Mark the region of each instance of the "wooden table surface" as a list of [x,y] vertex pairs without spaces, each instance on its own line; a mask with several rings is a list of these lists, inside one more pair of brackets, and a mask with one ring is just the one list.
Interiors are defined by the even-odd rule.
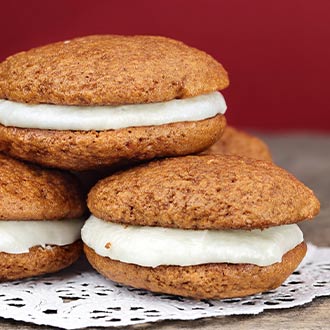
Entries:
[[[330,246],[330,135],[295,134],[279,135],[260,135],[269,145],[273,154],[274,161],[279,165],[285,168],[314,190],[321,202],[321,211],[318,217],[313,221],[309,221],[301,224],[306,240],[320,246]],[[166,321],[154,324],[147,324],[131,327],[126,327],[127,330],[136,329],[158,329],[162,330],[181,329],[204,329],[208,330],[219,329],[270,329],[274,330],[279,329],[330,329],[330,297],[316,299],[311,303],[302,307],[283,310],[277,310],[267,311],[255,316],[238,316],[202,319],[195,321]],[[51,328],[9,320],[0,319],[0,330],[16,329],[25,330],[42,330]]]

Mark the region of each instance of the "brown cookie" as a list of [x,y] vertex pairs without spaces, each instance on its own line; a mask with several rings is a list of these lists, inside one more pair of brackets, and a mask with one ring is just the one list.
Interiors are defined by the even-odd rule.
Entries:
[[226,126],[222,136],[216,143],[202,153],[203,154],[216,154],[235,155],[257,159],[261,160],[272,161],[272,159],[270,151],[266,144],[260,139],[243,131],[237,129],[231,126]]
[[92,266],[99,272],[106,277],[110,279],[123,284],[156,292],[179,295],[199,299],[209,299],[238,297],[250,295],[277,288],[295,269],[306,254],[306,243],[301,243],[283,256],[282,262],[264,267],[248,264],[229,264],[225,263],[213,264],[207,264],[192,266],[159,266],[155,268],[145,267],[113,260],[96,254],[96,252],[84,244],[84,250],[87,257]]
[[12,159],[0,153],[0,220],[42,220],[65,219],[79,218],[83,215],[86,209],[85,202],[78,181],[73,175],[55,170],[48,170]]
[[114,165],[118,166],[123,163],[134,162],[159,157],[183,155],[202,151],[219,139],[226,124],[225,116],[218,115],[212,118],[199,121],[173,123],[157,126],[124,128],[116,130],[98,131],[65,131],[30,129],[0,126],[0,151],[15,157],[37,163],[46,166],[80,171],[82,170],[102,168]]
[[149,103],[189,97],[207,93],[225,88],[229,83],[227,73],[220,63],[204,52],[188,46],[181,42],[168,38],[156,36],[137,36],[95,35],[47,45],[13,55],[0,64],[0,98],[27,103],[46,103],[76,105],[131,104],[138,103]]
[[[48,45],[13,55],[0,64],[0,98],[26,103],[41,103],[67,105],[83,105],[87,106],[152,103],[192,97],[213,92],[227,87],[229,83],[228,76],[222,65],[206,53],[169,38],[152,36],[134,36],[100,35],[84,37]],[[50,167],[74,170],[86,170],[102,168],[118,164],[152,159],[156,157],[177,156],[200,152],[213,144],[222,134],[226,122],[222,114],[205,120],[186,122],[177,122],[156,126],[134,127],[114,130],[94,131],[54,130],[10,127],[0,126],[0,151],[18,158]]]
[[265,228],[272,226],[294,223],[306,219],[310,219],[318,213],[320,205],[312,191],[305,186],[289,173],[270,162],[261,161],[235,156],[213,155],[196,155],[155,161],[111,176],[98,182],[91,190],[88,197],[88,207],[96,217],[108,221],[134,225],[169,227],[187,229],[242,229]]
[[40,247],[34,247],[30,249],[28,253],[16,254],[12,254],[0,252],[0,282],[3,281],[13,280],[55,272],[60,270],[69,266],[77,260],[81,254],[82,250],[82,243],[80,240],[71,244],[63,246],[52,246],[44,248]]

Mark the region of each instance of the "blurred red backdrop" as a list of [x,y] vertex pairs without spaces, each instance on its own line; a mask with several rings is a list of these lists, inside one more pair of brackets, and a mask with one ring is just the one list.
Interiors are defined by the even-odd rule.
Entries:
[[70,0],[47,1],[43,0],[23,1],[1,1],[0,40],[0,61],[16,52],[51,42],[84,35],[101,33],[130,34],[148,34],[169,36],[206,51],[222,62],[230,74],[231,85],[224,93],[229,107],[227,117],[230,123],[242,127],[261,129],[289,129],[330,130],[330,100],[329,96],[330,76],[330,26],[329,22],[330,0],[311,1],[293,0],[266,1],[262,0],[233,0],[229,1],[205,0],[192,1],[174,0],[160,1],[150,0],[130,1],[94,0],[96,1]]

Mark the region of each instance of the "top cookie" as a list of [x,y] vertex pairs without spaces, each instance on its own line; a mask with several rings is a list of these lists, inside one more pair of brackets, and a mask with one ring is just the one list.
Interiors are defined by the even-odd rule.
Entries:
[[79,187],[78,182],[74,176],[60,171],[42,169],[36,166],[26,164],[15,160],[0,154],[0,220],[45,220],[79,218],[85,213],[85,203]]
[[160,36],[130,36],[108,35],[94,35],[51,44],[13,55],[0,64],[0,98],[29,103],[45,103],[75,105],[103,105],[126,104],[160,102],[178,98],[185,98],[220,90],[228,86],[229,82],[227,73],[220,63],[204,52],[188,46],[181,42]]
[[318,213],[320,205],[312,191],[305,186],[290,174],[270,162],[261,161],[235,156],[209,155],[181,157],[155,161],[148,164],[119,173],[102,180],[93,187],[89,194],[88,201],[88,207],[96,217],[109,221],[135,225],[157,226],[190,229],[244,229],[263,228],[279,225],[293,223],[312,217]]

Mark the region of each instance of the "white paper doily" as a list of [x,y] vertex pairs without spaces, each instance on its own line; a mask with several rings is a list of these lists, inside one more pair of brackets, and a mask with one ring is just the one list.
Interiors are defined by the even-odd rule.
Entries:
[[69,269],[56,274],[31,279],[0,284],[0,317],[69,329],[74,329],[95,326],[122,326],[164,320],[191,320],[206,317],[245,314],[256,314],[268,309],[288,308],[305,304],[311,301],[316,297],[330,295],[330,248],[319,248],[309,244],[307,255],[303,263],[288,279],[281,287],[276,290],[245,298],[233,299],[196,301],[179,297],[152,293],[123,286],[105,279],[90,268],[84,260]]

